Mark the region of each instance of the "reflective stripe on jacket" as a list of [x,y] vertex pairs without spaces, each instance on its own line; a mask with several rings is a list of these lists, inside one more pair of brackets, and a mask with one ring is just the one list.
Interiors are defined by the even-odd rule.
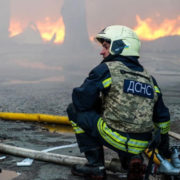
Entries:
[[139,154],[140,153],[146,149],[148,145],[148,141],[138,140],[132,138],[128,138],[119,134],[118,132],[114,131],[110,128],[107,126],[106,122],[104,122],[102,118],[100,118],[97,124],[98,130],[103,139],[111,145],[116,148],[120,150],[135,154]]

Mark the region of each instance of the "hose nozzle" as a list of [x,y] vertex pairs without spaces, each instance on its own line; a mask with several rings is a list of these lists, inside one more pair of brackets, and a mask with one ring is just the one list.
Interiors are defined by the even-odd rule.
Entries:
[[180,168],[180,152],[179,152],[177,147],[173,147],[172,150],[171,160],[174,167],[179,168]]
[[158,154],[156,155],[160,162],[160,165],[158,169],[158,172],[163,174],[174,175],[179,175],[180,173],[180,168],[177,168],[172,165],[168,160],[162,158],[160,154]]

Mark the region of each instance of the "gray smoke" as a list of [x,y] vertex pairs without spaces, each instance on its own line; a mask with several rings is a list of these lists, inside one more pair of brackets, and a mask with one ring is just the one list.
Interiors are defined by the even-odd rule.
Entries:
[[10,0],[0,0],[0,42],[4,42],[8,40],[8,31],[10,16]]
[[[107,25],[114,24],[121,24],[129,26],[132,28],[136,25],[136,21],[135,17],[137,13],[142,19],[149,17],[153,18],[156,23],[161,23],[164,18],[174,19],[178,17],[180,8],[180,0],[154,0],[150,1],[138,0],[128,0],[124,1],[114,0],[90,0],[58,0],[60,1],[52,0],[0,0],[0,60],[1,64],[0,69],[0,82],[5,82],[13,80],[20,80],[24,82],[37,82],[49,80],[57,80],[61,76],[60,80],[80,81],[94,65],[98,64],[102,60],[99,56],[97,47],[89,41],[89,35],[94,35]],[[160,41],[156,41],[149,43],[143,42],[143,51],[142,58],[148,69],[151,69],[153,73],[164,69],[163,73],[169,71],[176,71],[179,67],[179,50],[177,47],[180,47],[179,38],[163,38],[164,40]],[[60,45],[54,45],[52,41],[45,44],[41,40],[39,32],[34,22],[35,18],[40,19],[47,16],[54,17],[52,16],[58,17],[62,14],[66,29],[65,42]],[[11,15],[16,16],[29,21],[29,25],[23,33],[12,38],[8,38],[8,30]],[[154,64],[150,62],[149,57],[152,57]],[[169,59],[173,59],[173,63],[169,63]],[[176,50],[173,48],[174,43],[176,43]],[[157,56],[161,58],[153,58]]]

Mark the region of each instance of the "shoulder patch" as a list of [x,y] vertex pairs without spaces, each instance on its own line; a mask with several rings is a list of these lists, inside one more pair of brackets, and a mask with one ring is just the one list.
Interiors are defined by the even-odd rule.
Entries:
[[132,80],[125,79],[124,81],[124,85],[123,90],[125,93],[129,93],[131,94],[140,96],[145,97],[151,99],[155,98],[154,97],[154,94],[153,87],[149,84],[136,81]]

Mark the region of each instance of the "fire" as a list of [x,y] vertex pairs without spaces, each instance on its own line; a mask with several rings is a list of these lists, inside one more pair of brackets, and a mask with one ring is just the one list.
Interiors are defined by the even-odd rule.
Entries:
[[137,25],[134,29],[137,34],[139,35],[140,39],[145,40],[154,40],[161,37],[173,35],[180,35],[180,16],[177,17],[177,19],[164,19],[162,23],[160,24],[155,23],[154,19],[148,18],[144,20],[143,20],[137,15],[136,17]]
[[89,35],[89,40],[92,42],[94,42],[95,39],[93,38],[96,36],[91,35],[90,37]]
[[8,28],[9,33],[9,37],[12,37],[22,33],[24,30],[26,25],[23,25],[22,23],[15,19],[11,19],[9,29]]
[[61,17],[56,21],[55,22],[51,21],[52,20],[48,17],[46,18],[45,18],[44,22],[38,21],[37,23],[37,27],[40,32],[41,36],[44,41],[50,41],[53,37],[54,41],[53,42],[57,44],[62,43],[64,41],[65,33],[65,28],[63,20],[63,18]]
[[[37,26],[37,29],[40,33],[42,39],[46,42],[52,41],[56,44],[60,44],[63,43],[65,35],[65,26],[63,20],[63,19],[61,16],[58,20],[54,21],[50,19],[52,18],[47,17],[42,21],[37,21],[33,23]],[[9,37],[13,37],[18,35],[24,32],[24,30],[28,27],[28,23],[26,23],[16,20],[12,18],[10,22],[9,31]],[[33,29],[33,27],[31,26],[29,27]]]

